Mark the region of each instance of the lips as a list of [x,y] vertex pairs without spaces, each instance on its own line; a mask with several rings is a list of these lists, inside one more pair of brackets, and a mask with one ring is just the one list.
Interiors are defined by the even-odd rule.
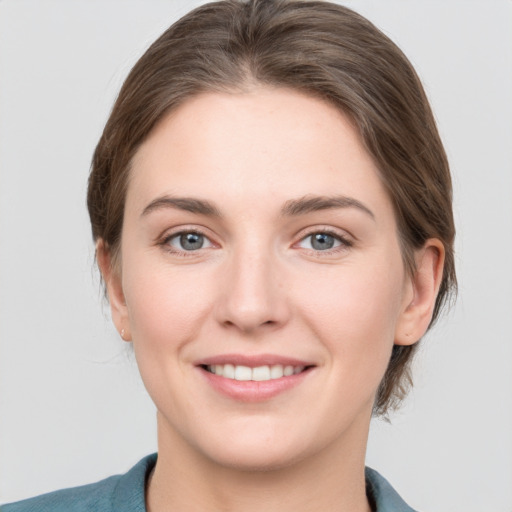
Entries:
[[218,392],[232,399],[247,402],[255,402],[267,400],[296,386],[302,382],[315,366],[311,362],[273,355],[250,356],[242,355],[224,355],[208,358],[199,362],[196,366],[209,384]]

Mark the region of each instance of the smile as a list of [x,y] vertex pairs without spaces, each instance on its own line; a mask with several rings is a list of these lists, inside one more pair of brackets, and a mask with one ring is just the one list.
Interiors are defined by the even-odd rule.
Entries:
[[217,392],[224,396],[236,401],[249,403],[264,402],[299,386],[305,380],[314,375],[317,365],[312,361],[297,359],[286,356],[274,354],[260,354],[256,355],[238,354],[219,354],[195,362],[195,366],[206,383]]
[[214,365],[207,365],[206,370],[213,374],[229,379],[240,381],[268,381],[299,374],[305,370],[305,366],[282,365],[278,364],[274,365],[266,365],[254,367],[250,367],[242,365],[224,364],[218,364]]

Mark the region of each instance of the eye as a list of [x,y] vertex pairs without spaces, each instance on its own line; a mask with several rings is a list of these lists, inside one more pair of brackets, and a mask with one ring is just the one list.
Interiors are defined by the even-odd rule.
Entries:
[[350,246],[351,244],[340,236],[327,232],[316,232],[310,234],[302,239],[299,243],[299,246],[306,249],[311,249],[317,251],[327,251],[342,246]]
[[184,232],[178,233],[169,237],[164,242],[175,250],[180,251],[195,251],[213,246],[208,238],[200,233],[192,231],[188,232]]

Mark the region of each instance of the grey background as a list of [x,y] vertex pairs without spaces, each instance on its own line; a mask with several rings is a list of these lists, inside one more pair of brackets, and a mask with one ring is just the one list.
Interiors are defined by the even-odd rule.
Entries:
[[[0,503],[64,487],[87,483],[126,469],[156,447],[155,411],[139,379],[135,363],[111,326],[93,263],[93,251],[85,205],[86,180],[92,152],[121,82],[142,51],[172,22],[200,1],[1,0],[0,4]],[[393,423],[373,422],[367,463],[382,472],[413,507],[434,512],[511,512],[512,504],[512,2],[508,0],[355,0],[344,2],[369,18],[398,43],[415,65],[427,88],[451,162],[455,185],[455,213],[458,227],[457,254],[460,293],[457,305],[425,340],[416,364],[416,386],[402,411],[393,417]]]

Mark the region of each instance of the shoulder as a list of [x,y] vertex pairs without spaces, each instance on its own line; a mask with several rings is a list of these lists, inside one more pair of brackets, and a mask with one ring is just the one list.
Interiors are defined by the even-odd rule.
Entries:
[[61,490],[13,503],[0,506],[0,512],[116,512],[120,511],[127,512],[145,512],[145,487],[146,477],[154,466],[156,461],[156,453],[144,458],[125,474],[113,476],[92,484]]
[[54,512],[67,511],[79,512],[92,510],[111,511],[110,507],[111,497],[119,481],[120,476],[113,476],[96,483],[57,491],[5,505],[0,508],[1,512],[43,512],[50,511]]
[[399,495],[386,479],[376,471],[366,466],[365,473],[367,494],[372,504],[372,509],[375,512],[415,512]]

